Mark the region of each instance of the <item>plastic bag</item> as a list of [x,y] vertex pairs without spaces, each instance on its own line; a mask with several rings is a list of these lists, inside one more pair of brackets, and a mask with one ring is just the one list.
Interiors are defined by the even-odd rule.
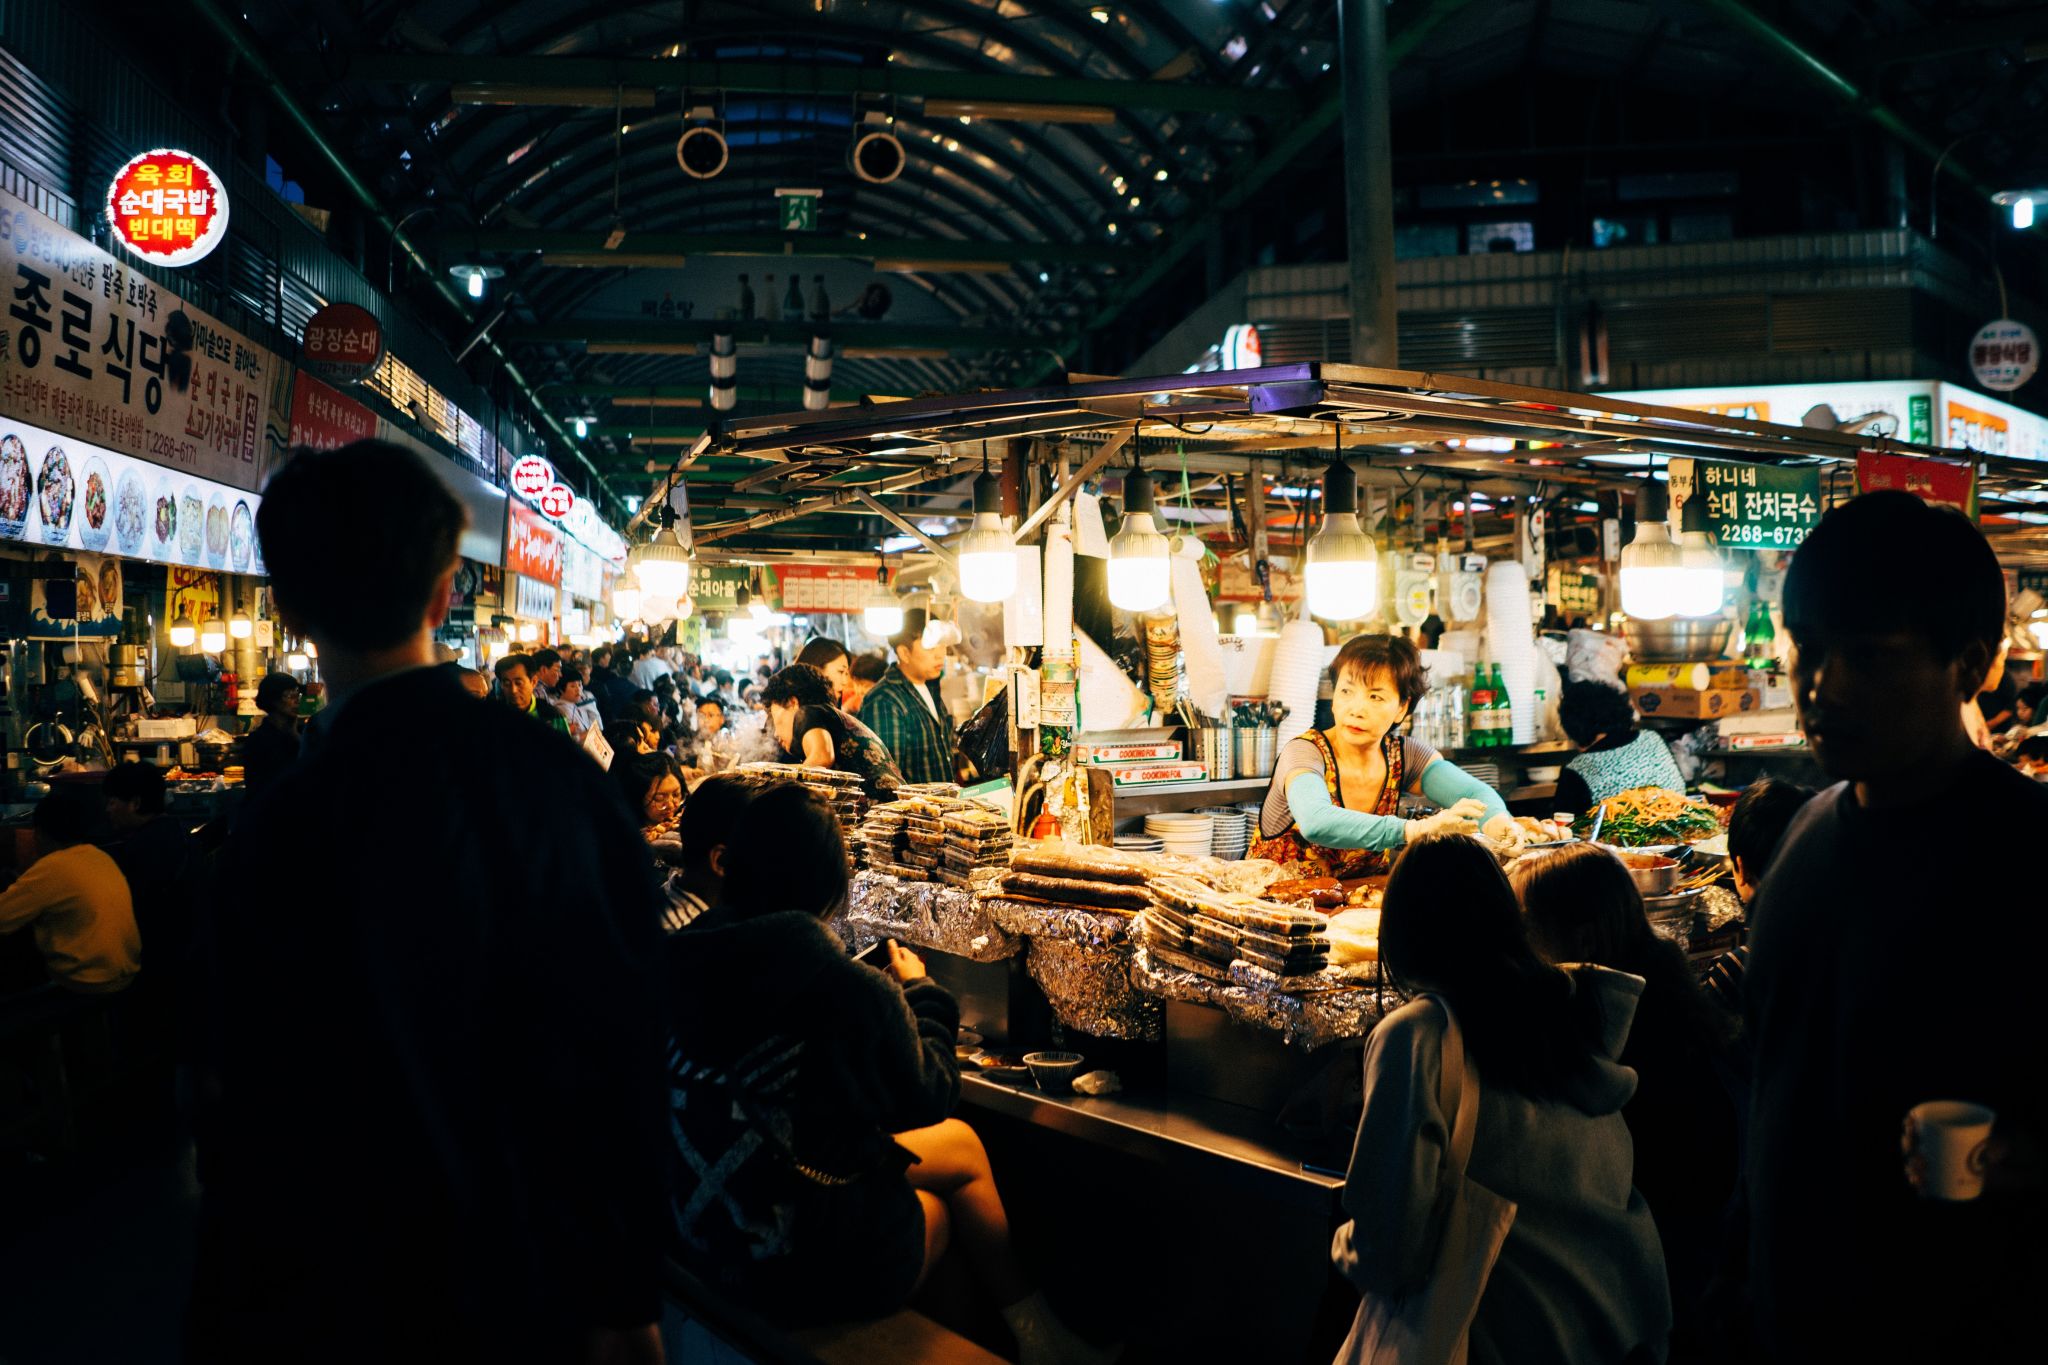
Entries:
[[1011,749],[1009,739],[1009,691],[1006,687],[977,710],[957,734],[958,761],[968,770],[959,774],[964,784],[994,777],[1009,778],[1011,770]]

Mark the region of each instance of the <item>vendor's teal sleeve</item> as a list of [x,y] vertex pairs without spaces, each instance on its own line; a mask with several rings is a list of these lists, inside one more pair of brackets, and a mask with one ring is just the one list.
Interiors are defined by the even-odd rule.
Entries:
[[1324,778],[1317,772],[1300,772],[1287,783],[1286,792],[1290,812],[1307,843],[1330,848],[1383,851],[1402,847],[1406,837],[1406,822],[1399,817],[1375,815],[1348,810],[1332,802]]
[[1439,758],[1425,767],[1420,784],[1422,795],[1440,808],[1448,809],[1461,799],[1469,798],[1479,800],[1486,808],[1485,814],[1476,822],[1482,826],[1496,816],[1507,813],[1505,803],[1497,791],[1447,760]]

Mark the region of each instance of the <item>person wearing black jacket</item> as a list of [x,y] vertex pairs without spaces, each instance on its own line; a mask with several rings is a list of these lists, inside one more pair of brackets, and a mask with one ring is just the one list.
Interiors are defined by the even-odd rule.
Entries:
[[1079,1364],[1107,1356],[1073,1337],[1027,1280],[1010,1246],[1008,1219],[981,1142],[965,1122],[948,1117],[958,1099],[957,1005],[911,952],[887,941],[880,970],[851,959],[824,920],[846,897],[845,848],[834,814],[800,785],[767,783],[741,809],[725,842],[719,904],[665,941],[673,1043],[670,1058],[675,1147],[674,1190],[679,1259],[714,1288],[786,1322],[816,1323],[885,1316],[907,1302],[952,1240],[1017,1335],[1022,1365]]
[[[257,524],[281,620],[317,642],[332,700],[309,731],[301,758],[245,820],[227,849],[199,955],[207,975],[197,1117],[203,1202],[189,1354],[198,1361],[658,1361],[666,1135],[657,960],[659,900],[647,851],[603,772],[568,741],[507,707],[479,706],[433,659],[431,632],[445,613],[464,513],[417,455],[369,440],[336,451],[296,453],[270,480]],[[366,481],[386,495],[368,512],[351,493]]]
[[586,691],[596,699],[602,717],[607,725],[623,720],[630,714],[635,687],[630,680],[613,669],[616,653],[610,645],[600,645],[591,652],[591,671]]

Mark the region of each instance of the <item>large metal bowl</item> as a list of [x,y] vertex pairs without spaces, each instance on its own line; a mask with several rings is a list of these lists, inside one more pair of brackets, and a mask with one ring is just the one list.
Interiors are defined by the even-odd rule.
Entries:
[[1679,860],[1638,850],[1614,849],[1615,853],[1626,867],[1639,892],[1646,898],[1667,895],[1678,882],[1683,872]]
[[1712,660],[1721,657],[1733,628],[1733,622],[1722,616],[1696,618],[1674,617],[1657,620],[1624,619],[1623,632],[1637,663],[1686,663]]

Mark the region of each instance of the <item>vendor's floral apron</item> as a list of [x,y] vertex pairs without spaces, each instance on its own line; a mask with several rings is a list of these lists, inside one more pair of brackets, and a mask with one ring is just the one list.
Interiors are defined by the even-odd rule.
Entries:
[[[1296,877],[1328,877],[1343,880],[1382,875],[1390,870],[1394,855],[1390,852],[1329,848],[1308,843],[1300,833],[1298,822],[1291,820],[1288,828],[1276,837],[1255,840],[1248,856],[1278,863]],[[1404,785],[1404,743],[1399,729],[1392,729],[1381,742],[1387,773],[1372,814],[1384,816],[1396,814]],[[1326,786],[1332,802],[1342,806],[1337,764],[1324,733],[1311,728],[1305,735],[1314,743],[1322,759]]]

